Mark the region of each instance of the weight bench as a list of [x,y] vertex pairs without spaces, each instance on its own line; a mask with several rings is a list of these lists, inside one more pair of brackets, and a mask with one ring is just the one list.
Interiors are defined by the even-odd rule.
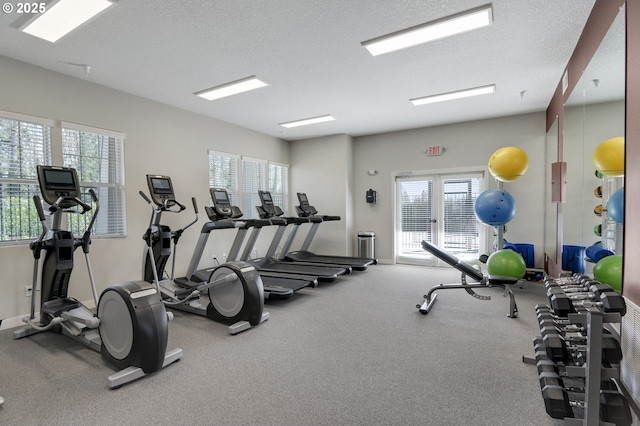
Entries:
[[[474,289],[480,288],[501,287],[505,289],[502,297],[510,296],[510,305],[507,317],[514,318],[518,316],[518,311],[514,295],[511,289],[511,286],[518,283],[518,279],[511,277],[490,275],[486,275],[475,269],[470,265],[459,260],[458,258],[425,240],[421,242],[423,249],[431,253],[443,261],[461,272],[461,284],[442,284],[434,286],[424,297],[424,303],[416,305],[421,314],[427,314],[435,303],[437,295],[433,293],[438,290],[455,289],[464,289],[467,293],[476,298],[482,300],[490,300],[492,296],[485,296],[475,293]],[[478,282],[476,283],[467,284],[467,276]]]

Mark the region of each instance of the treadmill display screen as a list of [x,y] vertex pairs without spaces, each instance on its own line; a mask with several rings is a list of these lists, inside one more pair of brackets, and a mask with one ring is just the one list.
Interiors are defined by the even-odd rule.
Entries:
[[299,202],[303,205],[307,205],[308,203],[308,199],[306,195],[307,194],[300,193],[299,195],[298,193]]
[[151,181],[153,192],[157,194],[171,194],[173,193],[170,180],[166,178],[151,178]]
[[262,194],[262,198],[265,203],[272,203],[273,201],[270,193],[268,192],[263,192]]

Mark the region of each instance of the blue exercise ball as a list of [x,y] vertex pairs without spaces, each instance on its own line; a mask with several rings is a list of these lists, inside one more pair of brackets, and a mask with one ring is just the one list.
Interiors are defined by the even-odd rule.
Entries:
[[490,226],[500,226],[505,224],[512,220],[516,212],[516,205],[514,197],[506,191],[501,189],[489,189],[481,193],[477,198],[474,205],[474,212],[479,221]]
[[607,211],[609,215],[612,219],[618,223],[622,224],[624,219],[624,186],[614,192],[607,202]]

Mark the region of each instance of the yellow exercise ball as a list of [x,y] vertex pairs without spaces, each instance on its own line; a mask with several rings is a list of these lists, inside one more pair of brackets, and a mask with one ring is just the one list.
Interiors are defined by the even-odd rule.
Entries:
[[596,170],[606,176],[615,177],[623,176],[624,174],[625,141],[624,137],[615,137],[604,141],[594,150],[592,157],[592,162]]
[[516,147],[504,147],[495,151],[490,158],[488,165],[491,175],[496,179],[503,182],[511,182],[516,180],[524,174],[528,168],[528,157],[525,151]]

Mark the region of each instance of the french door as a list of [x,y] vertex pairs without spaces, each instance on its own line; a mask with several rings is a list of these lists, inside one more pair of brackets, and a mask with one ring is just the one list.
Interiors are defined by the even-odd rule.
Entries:
[[441,266],[439,259],[422,249],[421,242],[426,240],[453,254],[462,260],[476,260],[480,252],[486,245],[485,227],[480,224],[475,216],[474,209],[475,200],[482,190],[483,182],[483,172],[460,174],[437,174],[396,178],[396,221],[395,234],[397,263],[416,264],[430,266]]

